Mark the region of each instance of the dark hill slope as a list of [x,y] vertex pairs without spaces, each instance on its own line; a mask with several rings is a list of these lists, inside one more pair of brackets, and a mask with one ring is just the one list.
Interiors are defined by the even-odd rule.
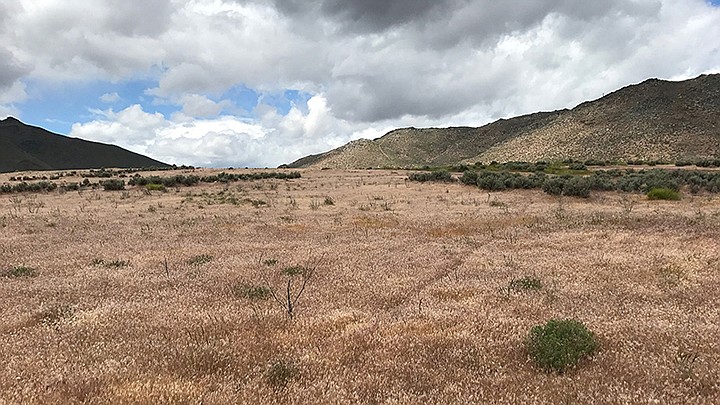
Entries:
[[138,167],[167,167],[167,164],[121,148],[117,146],[88,141],[55,134],[41,128],[27,125],[11,117],[0,121],[0,172],[6,172],[32,170],[46,170],[77,169],[111,167],[123,168]]
[[478,128],[431,128],[425,129],[407,128],[392,131],[378,139],[356,141],[329,152],[304,158],[292,163],[289,167],[321,167],[354,168],[391,166],[398,167],[445,165],[483,161],[528,161],[566,159],[613,159],[674,160],[720,158],[720,75],[701,75],[691,80],[672,82],[654,79],[620,89],[597,100],[583,103],[572,109],[526,115],[509,119],[503,119]]

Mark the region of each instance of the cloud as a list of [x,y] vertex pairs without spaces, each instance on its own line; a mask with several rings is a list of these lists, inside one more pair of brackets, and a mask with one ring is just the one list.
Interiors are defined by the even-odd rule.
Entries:
[[[322,0],[314,2],[295,0],[151,0],[140,5],[121,0],[24,2],[8,0],[0,10],[0,84],[0,104],[7,108],[55,83],[121,83],[139,79],[151,83],[143,93],[163,108],[155,114],[152,104],[141,98],[124,101],[137,104],[120,111],[103,110],[114,96],[93,96],[98,115],[87,123],[78,118],[72,133],[102,138],[163,155],[167,159],[201,164],[276,165],[307,152],[318,152],[359,137],[382,134],[384,130],[407,125],[481,125],[494,118],[567,107],[650,77],[679,79],[720,70],[720,43],[709,39],[720,38],[720,9],[702,0],[601,0],[589,2],[566,0],[523,1],[457,0]],[[288,109],[262,104],[266,94],[282,94],[287,90],[298,90],[311,98]],[[260,95],[260,104],[254,110],[228,94],[231,89],[241,87]],[[249,127],[213,127],[228,122],[241,123]]]
[[187,94],[181,98],[182,109],[183,113],[191,117],[213,117],[219,114],[225,109],[233,109],[233,104],[229,100],[225,100],[218,102],[212,101],[206,96],[195,94]]
[[[17,60],[14,54],[0,45],[0,92],[14,93],[8,90],[18,86],[19,79],[29,73],[30,69]],[[20,96],[20,99],[24,98],[24,94],[16,93],[17,96]],[[0,96],[0,99],[7,98],[7,95],[3,96]]]
[[[306,113],[294,106],[287,115],[281,115],[272,107],[265,105],[258,108],[259,120],[251,122],[231,116],[189,120],[185,116],[168,118],[158,113],[148,113],[139,105],[133,105],[118,112],[111,110],[95,111],[97,118],[91,122],[73,125],[70,136],[113,144],[171,163],[204,166],[244,166],[271,167],[297,159],[305,155],[337,147],[346,142],[346,134],[355,139],[365,136],[377,137],[384,132],[367,130],[364,125],[355,125],[332,116],[323,95],[319,95],[309,99]],[[387,132],[391,127],[385,126],[382,130]]]
[[100,96],[100,100],[104,103],[114,103],[120,100],[121,99],[120,95],[116,92],[112,92],[114,93],[104,93],[104,94]]
[[0,105],[0,119],[4,119],[10,116],[17,117],[20,115],[18,110],[13,106],[7,105]]

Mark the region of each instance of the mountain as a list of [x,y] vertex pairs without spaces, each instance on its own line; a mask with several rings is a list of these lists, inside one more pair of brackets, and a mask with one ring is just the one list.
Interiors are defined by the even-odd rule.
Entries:
[[117,146],[88,141],[56,134],[41,128],[27,125],[12,117],[0,121],[0,172],[35,170],[85,169],[94,168],[168,167],[167,164],[121,148]]
[[720,158],[720,73],[677,82],[652,79],[622,88],[599,99],[581,104],[572,109],[536,113],[497,121],[481,127],[409,128],[394,130],[375,140],[359,140],[322,154],[307,156],[286,166],[295,168],[312,167],[345,168],[434,166],[493,161],[529,161],[571,159],[626,160],[666,160],[670,161]]

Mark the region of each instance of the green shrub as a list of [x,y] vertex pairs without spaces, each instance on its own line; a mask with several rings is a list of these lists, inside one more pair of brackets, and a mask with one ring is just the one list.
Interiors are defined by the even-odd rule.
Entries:
[[506,189],[507,187],[505,183],[506,175],[505,173],[485,172],[483,173],[479,173],[477,179],[477,183],[478,187],[484,190],[489,191],[501,191]]
[[113,179],[109,180],[101,181],[100,184],[106,192],[107,191],[113,191],[124,190],[125,188],[125,182],[122,180]]
[[454,180],[450,172],[443,170],[436,170],[438,171],[426,172],[412,173],[407,176],[410,181],[425,182],[431,181],[434,182],[453,182]]
[[463,174],[459,179],[461,183],[469,185],[476,185],[477,183],[478,174],[476,171],[468,170],[463,172]]
[[130,265],[130,261],[118,260],[115,260],[111,261],[102,261],[102,263],[105,267],[112,268],[117,268],[126,267]]
[[199,266],[210,262],[213,260],[213,256],[206,254],[201,254],[203,255],[198,255],[193,257],[187,261],[188,264],[193,265]]
[[517,279],[512,279],[509,283],[508,289],[511,291],[515,291],[520,292],[525,291],[538,290],[542,289],[542,284],[541,280],[536,277],[532,276],[527,276]]
[[573,196],[585,198],[590,197],[591,181],[583,177],[578,177],[562,176],[546,179],[542,186],[543,191],[552,195],[558,195]]
[[0,271],[0,277],[13,278],[28,277],[32,277],[37,276],[37,272],[34,268],[23,266],[17,266],[6,270]]
[[126,267],[130,265],[130,261],[118,260],[107,261],[100,258],[95,258],[90,262],[94,266],[103,266],[109,268],[117,268]]
[[679,192],[668,188],[652,188],[647,194],[648,200],[670,200],[674,201],[681,200],[681,196]]
[[555,178],[550,178],[545,181],[542,186],[542,189],[545,193],[553,195],[562,195],[564,187],[566,180],[563,178],[557,177],[553,177]]
[[569,179],[565,182],[563,190],[563,194],[567,196],[574,196],[584,198],[588,198],[590,195],[590,185],[589,181],[582,177],[574,177]]
[[272,363],[265,374],[267,381],[275,390],[284,390],[290,381],[300,373],[296,365],[292,362],[281,360],[279,360]]
[[283,268],[282,273],[288,276],[302,275],[306,274],[307,270],[305,267],[301,266],[290,266],[290,267]]
[[551,319],[544,325],[538,325],[532,328],[526,342],[526,346],[530,356],[538,366],[547,371],[564,372],[569,368],[576,366],[581,359],[591,355],[599,348],[595,335],[585,327],[583,323],[570,319],[563,320]]
[[232,287],[233,293],[236,297],[247,299],[253,301],[262,301],[266,300],[270,298],[272,293],[268,287],[260,285],[250,285],[240,283],[242,284],[237,284]]
[[158,184],[152,183],[153,184],[148,184],[144,187],[149,191],[159,191],[166,192],[167,190],[166,186],[162,184]]

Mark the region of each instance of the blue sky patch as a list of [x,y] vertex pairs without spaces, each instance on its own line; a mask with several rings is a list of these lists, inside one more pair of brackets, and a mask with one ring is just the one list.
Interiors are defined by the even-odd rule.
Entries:
[[[102,81],[84,82],[67,82],[56,84],[30,81],[26,82],[28,98],[17,106],[22,112],[21,119],[28,124],[39,126],[60,134],[69,134],[73,123],[83,123],[99,118],[94,111],[105,111],[111,109],[117,113],[134,104],[140,104],[146,113],[161,113],[169,120],[173,113],[182,111],[182,106],[170,100],[159,99],[149,94],[148,89],[157,88],[157,80],[147,80],[135,80],[115,83]],[[218,115],[229,114],[245,118],[255,118],[253,112],[259,102],[275,107],[280,115],[286,115],[294,105],[304,112],[307,112],[307,102],[312,95],[296,90],[287,90],[275,93],[263,94],[240,84],[218,96],[205,95],[211,100],[217,102],[227,100],[233,103],[236,109],[224,108]]]

